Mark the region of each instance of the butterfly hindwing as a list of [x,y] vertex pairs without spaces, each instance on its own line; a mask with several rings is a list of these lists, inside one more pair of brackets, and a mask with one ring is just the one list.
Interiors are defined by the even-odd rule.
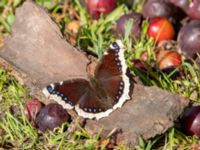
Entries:
[[120,76],[116,76],[108,79],[102,79],[100,80],[102,87],[104,87],[105,92],[106,90],[107,96],[111,98],[112,102],[113,105],[117,103],[123,92],[124,86],[124,82],[122,81],[122,77]]
[[88,91],[84,93],[84,94],[81,98],[77,106],[75,106],[75,109],[80,116],[86,117],[90,119],[94,118],[98,119],[109,115],[112,111],[112,105],[107,99],[105,100],[101,99],[103,98],[98,97],[95,91],[92,90],[94,89],[89,89]]

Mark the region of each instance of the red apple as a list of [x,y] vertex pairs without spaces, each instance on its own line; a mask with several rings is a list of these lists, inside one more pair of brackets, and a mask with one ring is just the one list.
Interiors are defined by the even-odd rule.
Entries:
[[42,104],[38,99],[34,98],[32,99],[27,101],[25,104],[24,112],[26,116],[27,120],[31,122],[34,127],[35,123],[36,118],[43,106],[43,102]]
[[182,60],[181,56],[177,51],[167,50],[159,50],[156,54],[156,61],[159,67],[159,69],[162,69],[160,70],[172,67],[178,67],[182,64]]
[[88,0],[87,5],[89,13],[92,18],[97,19],[100,17],[101,13],[104,14],[108,14],[116,8],[117,4],[117,0]]
[[190,3],[187,13],[190,18],[199,20],[200,18],[200,0],[194,0]]
[[186,110],[183,115],[182,119],[181,120],[181,124],[183,129],[185,133],[185,134],[190,135],[190,136],[195,135],[199,137],[200,137],[200,106],[194,106],[192,107],[191,107],[187,109]]
[[185,12],[187,12],[190,4],[189,0],[165,0],[165,1],[173,4],[178,7],[179,7]]
[[131,19],[133,20],[132,31],[132,37],[135,39],[139,39],[141,34],[141,27],[142,19],[142,15],[133,11],[131,13],[125,14],[120,17],[117,22],[117,29],[116,27],[117,32],[121,35],[124,35],[125,33],[125,28],[127,24],[127,22]]
[[178,44],[182,51],[188,59],[189,58],[195,58],[197,54],[200,54],[200,22],[199,20],[195,20],[190,22],[189,23],[182,27],[178,34]]
[[144,18],[150,18],[161,17],[172,18],[170,17],[174,18],[178,18],[177,17],[178,8],[174,5],[163,0],[147,0],[143,7],[142,12]]
[[163,40],[172,40],[174,37],[175,33],[174,28],[170,21],[168,19],[164,18],[153,18],[155,19],[151,19],[149,23],[148,31],[147,32],[149,37],[152,37],[157,43]]
[[55,103],[51,103],[42,108],[42,109],[38,115],[37,114],[36,121],[37,127],[43,132],[45,132],[47,130],[53,130],[55,128],[60,126],[65,122],[69,121],[70,116],[69,115],[67,111],[60,105]]
[[146,72],[147,70],[146,66],[146,62],[142,61],[139,59],[135,59],[133,60],[132,61],[132,62],[135,67],[136,68],[141,71],[142,71]]

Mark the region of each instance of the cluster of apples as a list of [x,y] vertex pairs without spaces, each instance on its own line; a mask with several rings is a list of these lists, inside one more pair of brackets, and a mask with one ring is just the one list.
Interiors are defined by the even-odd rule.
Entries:
[[[178,49],[174,49],[173,56],[177,53],[177,59],[181,60],[174,60],[176,59],[171,60],[172,58],[170,55],[162,57],[165,58],[161,64],[171,64],[162,66],[163,65],[158,64],[161,70],[166,67],[175,66],[175,67],[180,66],[182,61],[180,55],[177,51],[179,48],[184,56],[188,58],[196,59],[199,52],[200,44],[198,34],[200,34],[200,21],[197,20],[200,19],[200,4],[199,0],[193,0],[192,2],[188,0],[147,0],[141,12],[142,13],[136,13],[133,9],[130,13],[122,15],[117,22],[117,27],[116,31],[120,34],[123,35],[125,31],[125,27],[128,20],[131,19],[133,20],[132,35],[134,38],[139,39],[141,35],[141,24],[144,19],[147,19],[149,22],[149,26],[147,34],[148,34],[149,38],[153,38],[157,44],[164,40],[173,40],[177,41]],[[83,4],[87,7],[88,11],[92,19],[98,19],[102,13],[104,16],[114,10],[117,6],[117,0],[81,0]],[[130,7],[134,0],[124,0],[125,4],[126,4]],[[182,23],[184,19],[185,23]],[[167,53],[163,52],[164,55]]]

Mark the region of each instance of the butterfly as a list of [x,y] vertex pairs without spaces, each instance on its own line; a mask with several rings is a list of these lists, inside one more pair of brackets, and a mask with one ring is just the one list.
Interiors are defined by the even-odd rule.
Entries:
[[48,99],[53,99],[67,109],[75,109],[78,115],[90,119],[95,119],[99,120],[101,118],[109,116],[109,114],[118,108],[122,107],[125,102],[130,99],[129,93],[130,89],[130,80],[127,74],[127,67],[124,56],[125,48],[121,40],[117,40],[110,45],[108,50],[107,50],[99,61],[95,69],[94,76],[89,78],[89,80],[81,79],[75,79],[63,81],[51,84],[44,88],[43,92]]

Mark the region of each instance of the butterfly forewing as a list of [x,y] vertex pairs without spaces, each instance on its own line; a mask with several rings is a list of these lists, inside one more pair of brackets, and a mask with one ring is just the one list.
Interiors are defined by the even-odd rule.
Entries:
[[124,86],[125,82],[123,80],[124,75],[125,77],[126,69],[123,68],[125,64],[124,53],[124,47],[116,42],[110,46],[110,48],[105,54],[100,61],[95,71],[95,78],[96,78],[98,82],[106,92],[108,96],[112,102],[113,105],[117,103],[122,95],[124,91]]
[[99,79],[99,80],[103,79],[107,78],[105,79],[113,78],[115,76],[120,76],[121,74],[121,65],[118,59],[118,52],[113,49],[109,49],[106,53],[101,59],[95,71],[95,78]]

